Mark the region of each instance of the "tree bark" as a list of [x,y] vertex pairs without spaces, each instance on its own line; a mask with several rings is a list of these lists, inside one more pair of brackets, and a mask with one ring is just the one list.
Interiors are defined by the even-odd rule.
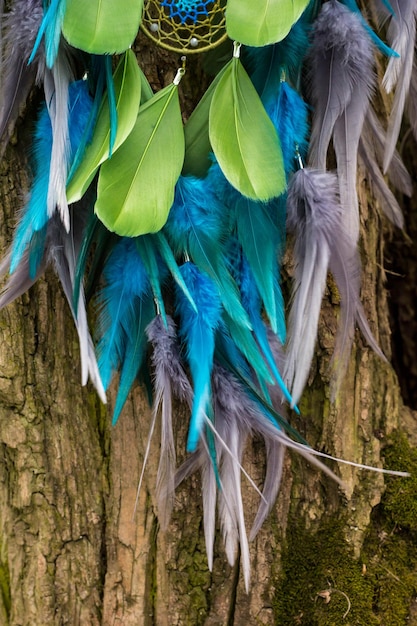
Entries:
[[[194,477],[178,488],[172,521],[166,533],[159,528],[155,497],[159,434],[154,435],[141,491],[137,492],[150,423],[150,411],[144,390],[137,386],[114,429],[110,417],[115,395],[111,389],[107,408],[101,405],[91,387],[81,388],[77,339],[68,307],[51,272],[32,289],[0,314],[0,623],[9,626],[36,626],[69,624],[74,626],[257,625],[395,625],[417,624],[416,478],[385,478],[380,474],[328,463],[343,480],[343,488],[293,454],[287,454],[281,491],[276,505],[251,547],[252,578],[249,593],[245,591],[239,563],[228,565],[218,532],[213,570],[209,571],[205,554],[199,476]],[[335,402],[330,400],[329,371],[339,307],[338,293],[330,278],[321,316],[318,345],[309,383],[301,404],[301,417],[292,416],[291,422],[314,448],[351,461],[415,472],[417,468],[415,413],[404,403],[397,377],[391,365],[391,331],[384,265],[384,232],[387,227],[372,199],[364,177],[360,173],[359,190],[361,211],[363,275],[362,296],[369,322],[387,358],[386,363],[371,352],[358,332],[345,380]],[[30,109],[1,165],[0,191],[4,216],[0,247],[5,251],[26,189],[26,142]],[[141,49],[146,66],[160,70],[150,74],[153,87],[161,87],[174,74],[175,62],[165,53]],[[264,450],[261,441],[249,442],[244,465],[256,483],[261,484],[264,471]],[[185,458],[184,443],[188,416],[185,407],[176,407],[177,451],[179,462]],[[248,529],[260,498],[248,482],[243,482]],[[185,107],[195,96],[191,79],[185,84]],[[189,73],[199,76],[199,62],[195,62]]]

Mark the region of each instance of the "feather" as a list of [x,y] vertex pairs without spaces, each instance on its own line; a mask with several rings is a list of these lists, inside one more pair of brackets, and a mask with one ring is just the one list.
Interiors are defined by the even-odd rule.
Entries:
[[180,271],[197,308],[197,312],[192,308],[189,301],[184,295],[181,289],[176,288],[176,309],[181,321],[180,336],[186,347],[187,360],[189,364],[193,381],[194,398],[187,443],[187,450],[192,453],[196,449],[204,419],[204,414],[208,407],[210,395],[210,379],[213,361],[215,341],[215,332],[220,322],[221,305],[217,289],[209,277],[189,261],[180,267]]
[[[384,156],[386,141],[386,134],[381,124],[372,107],[369,107],[365,120],[361,140],[365,143],[371,154],[375,153],[377,163],[382,167]],[[413,187],[411,178],[398,152],[395,149],[387,173],[391,184],[402,193],[410,197],[412,194]]]
[[[375,32],[369,25],[364,18],[357,4],[356,0],[342,0],[343,4],[351,10],[358,18],[366,32],[372,41],[385,56],[390,57],[399,57],[398,52],[385,44],[378,36]],[[390,10],[391,14],[392,14],[392,9]]]
[[406,101],[409,90],[413,68],[416,34],[417,0],[393,0],[392,4],[394,12],[387,31],[387,37],[391,44],[399,54],[399,58],[390,58],[383,80],[383,85],[388,93],[395,87],[395,92],[387,130],[387,139],[383,165],[384,173],[387,171],[393,155],[400,131]]
[[274,332],[279,332],[285,336],[285,327],[283,310],[277,310],[274,285],[278,280],[278,259],[282,256],[285,238],[284,212],[276,209],[282,206],[278,200],[267,203],[256,202],[244,197],[227,182],[218,165],[214,164],[211,169],[210,176],[218,197],[222,199],[223,205],[230,215],[231,224],[252,270],[267,315]]
[[100,310],[98,323],[99,331],[99,340],[97,348],[99,368],[104,388],[109,386],[113,373],[120,366],[121,372],[118,392],[113,415],[113,424],[117,421],[131,387],[139,371],[145,355],[146,338],[145,330],[154,316],[154,307],[149,280],[133,239],[122,238],[113,249],[103,270],[106,284],[99,295]]
[[358,143],[374,82],[373,55],[371,42],[358,16],[336,0],[332,0],[323,5],[315,26],[311,52],[313,87],[312,94],[315,107],[312,128],[309,164],[314,168],[325,170],[327,152],[332,135],[337,162],[341,200],[344,210],[342,218],[344,222],[346,231],[356,241],[359,235],[359,219],[356,189],[357,154]]
[[50,218],[57,209],[67,232],[69,229],[69,214],[66,193],[66,186],[69,169],[70,139],[69,132],[69,85],[72,78],[72,72],[65,53],[62,48],[51,70],[46,73],[44,82],[46,103],[51,121],[52,131],[52,148],[51,152],[47,201],[47,213]]
[[251,79],[264,104],[272,100],[278,92],[282,69],[293,83],[297,84],[301,67],[309,45],[308,33],[310,26],[307,19],[302,18],[295,23],[287,36],[284,40],[273,45],[257,48],[245,47],[242,52],[242,59]]
[[28,66],[28,59],[43,15],[42,0],[15,0],[10,10],[3,17],[4,39],[2,47],[2,59],[0,113],[0,157],[2,156],[13,131],[20,109],[27,99],[35,81],[40,82],[43,76],[45,62],[43,54],[39,56],[36,63]]
[[237,288],[227,269],[223,244],[228,228],[228,224],[224,217],[224,207],[214,192],[213,184],[210,174],[208,178],[202,180],[192,176],[181,176],[176,184],[175,197],[164,232],[176,256],[188,255],[195,265],[209,276],[216,283],[223,306],[231,317],[240,325],[250,327],[250,323],[240,302]]
[[288,194],[288,228],[296,234],[294,254],[296,260],[294,292],[294,298],[290,313],[290,328],[284,379],[290,387],[294,402],[298,402],[307,379],[313,354],[322,298],[325,288],[328,268],[332,271],[341,295],[341,320],[337,337],[334,358],[337,363],[336,388],[345,370],[353,336],[355,319],[359,324],[366,339],[379,355],[383,356],[374,340],[367,324],[359,298],[360,280],[360,265],[355,242],[344,229],[336,175],[308,169],[302,169],[297,172],[292,179]]
[[104,59],[105,67],[106,80],[110,117],[110,125],[109,148],[109,158],[111,158],[116,139],[117,129],[117,116],[116,97],[112,69],[112,60],[110,55],[106,55]]
[[181,400],[185,400],[191,408],[192,400],[192,389],[181,363],[175,325],[172,319],[168,315],[166,325],[160,316],[156,316],[146,329],[147,336],[153,348],[152,363],[154,374],[155,397],[153,411],[155,416],[161,407],[161,445],[157,477],[156,494],[158,505],[158,516],[163,529],[167,529],[174,502],[176,457],[173,429],[172,402],[172,393],[176,394]]
[[34,43],[32,52],[29,59],[29,64],[33,61],[37,52],[43,37],[45,37],[45,48],[46,64],[48,68],[52,68],[58,55],[58,51],[61,35],[61,29],[66,8],[66,0],[52,0],[45,12]]
[[[253,274],[245,257],[240,254],[240,260],[239,275],[237,279],[240,288],[242,299],[242,303],[248,313],[256,340],[261,350],[267,364],[275,380],[278,384],[284,396],[290,404],[293,404],[292,398],[283,380],[275,362],[269,343],[266,328],[261,316],[261,302],[257,288],[253,278]],[[286,340],[284,335],[283,341]]]
[[267,112],[275,126],[279,135],[284,159],[285,170],[287,175],[297,169],[298,163],[298,154],[303,160],[306,158],[308,146],[308,134],[309,130],[307,105],[297,91],[290,86],[282,75],[280,83],[277,93],[277,97],[266,103],[266,108]]
[[59,220],[55,216],[48,225],[46,248],[48,260],[53,263],[54,267],[62,286],[71,310],[79,338],[81,358],[82,376],[82,384],[86,385],[89,376],[102,402],[106,404],[106,398],[96,359],[94,345],[89,331],[83,290],[82,288],[76,309],[73,303],[73,292],[76,261],[76,257],[80,248],[84,226],[83,213],[79,202],[71,211],[71,232],[67,233]]
[[[29,199],[18,225],[13,240],[10,269],[11,273],[15,271],[27,246],[36,233],[40,233],[45,229],[48,219],[47,202],[50,183],[50,175],[53,147],[53,142],[51,122],[46,107],[40,114],[35,133],[33,154],[34,168],[34,178]],[[82,80],[70,85],[70,134],[71,152],[75,152],[82,135],[84,127],[89,117],[91,106],[91,99],[88,93],[87,85]],[[32,269],[32,274],[36,274],[36,268]]]

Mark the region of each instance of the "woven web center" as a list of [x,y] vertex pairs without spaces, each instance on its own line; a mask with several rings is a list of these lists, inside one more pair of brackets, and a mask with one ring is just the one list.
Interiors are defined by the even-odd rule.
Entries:
[[161,5],[168,8],[171,20],[176,18],[180,20],[183,25],[188,20],[193,23],[196,23],[200,16],[208,16],[208,5],[212,4],[212,0],[204,0],[200,1],[192,0],[162,0]]

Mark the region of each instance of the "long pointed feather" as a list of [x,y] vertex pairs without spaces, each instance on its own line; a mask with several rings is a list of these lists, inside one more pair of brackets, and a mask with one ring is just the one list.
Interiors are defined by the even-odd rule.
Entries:
[[177,288],[176,293],[177,297],[176,308],[181,320],[181,336],[186,345],[188,362],[190,367],[193,381],[194,398],[187,443],[187,450],[191,452],[196,449],[208,404],[210,395],[210,379],[213,361],[215,332],[220,322],[221,305],[216,287],[207,275],[203,274],[193,263],[187,262],[179,269],[197,308],[197,314],[193,309],[181,290]]

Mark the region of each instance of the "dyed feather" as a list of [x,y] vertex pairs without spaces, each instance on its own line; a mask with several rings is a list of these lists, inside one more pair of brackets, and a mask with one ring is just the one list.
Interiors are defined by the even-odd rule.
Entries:
[[267,112],[275,126],[279,135],[284,159],[284,164],[287,176],[298,169],[298,154],[304,161],[306,157],[308,149],[308,134],[309,130],[307,105],[297,91],[290,86],[282,75],[276,98],[266,101],[266,108]]
[[164,232],[167,237],[176,256],[188,255],[193,262],[215,282],[223,305],[227,312],[239,325],[250,327],[250,323],[240,302],[237,288],[229,273],[226,265],[224,249],[224,242],[228,229],[228,224],[224,217],[225,213],[224,206],[214,192],[212,181],[209,174],[208,178],[203,180],[190,176],[181,176],[176,184],[175,197]]
[[[14,273],[26,248],[36,233],[40,233],[45,227],[49,218],[48,211],[48,194],[50,186],[50,176],[53,147],[53,140],[51,122],[47,110],[43,109],[39,117],[35,133],[33,153],[34,167],[34,178],[29,199],[15,232],[12,248],[10,271]],[[91,102],[86,83],[79,81],[70,85],[70,132],[71,152],[75,152],[82,135],[84,127],[90,114]],[[35,267],[31,274],[37,273]]]
[[292,28],[290,32],[283,41],[273,45],[257,48],[245,47],[242,52],[242,59],[253,83],[259,94],[264,105],[276,97],[283,69],[293,84],[297,84],[301,67],[309,45],[308,31],[310,27],[308,21],[302,17]]
[[98,323],[99,328],[98,359],[100,373],[105,390],[109,385],[113,374],[120,366],[121,372],[118,392],[113,417],[113,424],[117,421],[131,387],[138,373],[145,356],[146,339],[145,330],[155,315],[151,289],[146,271],[137,250],[134,240],[123,238],[113,249],[103,270],[106,285],[99,295],[100,311]]
[[45,42],[46,64],[48,68],[52,68],[55,62],[58,52],[61,35],[61,30],[66,8],[66,0],[52,0],[46,10],[38,31],[37,35],[29,61],[30,64],[35,57],[43,37],[45,37]]
[[[242,299],[242,303],[248,313],[252,326],[254,335],[262,353],[275,381],[278,383],[283,395],[290,404],[292,404],[292,398],[284,382],[276,364],[269,344],[266,328],[261,316],[261,300],[249,264],[244,256],[240,254],[239,262],[236,268],[237,275],[236,279],[239,285]],[[285,336],[280,340],[285,341]]]
[[309,164],[314,168],[325,170],[327,152],[332,135],[337,162],[341,200],[344,210],[342,218],[347,232],[353,240],[357,241],[359,234],[359,216],[356,189],[357,155],[358,144],[374,83],[374,65],[372,44],[357,15],[349,10],[336,0],[331,0],[324,4],[315,25],[311,54],[313,88],[312,94],[315,107],[312,127]]
[[223,202],[230,216],[231,224],[252,270],[267,315],[274,332],[280,332],[281,336],[285,337],[285,324],[283,310],[277,310],[277,303],[275,295],[275,285],[278,280],[278,260],[283,252],[285,237],[285,231],[284,212],[275,210],[281,206],[278,200],[267,203],[256,202],[244,197],[227,182],[217,164],[214,164],[210,171],[211,180],[218,196]]
[[193,382],[194,398],[187,443],[187,450],[191,452],[195,451],[199,440],[205,413],[208,409],[211,385],[210,380],[213,360],[215,341],[215,332],[220,322],[221,306],[218,292],[214,284],[209,277],[190,262],[186,262],[180,269],[181,273],[196,306],[197,313],[191,306],[188,300],[180,289],[176,288],[176,310],[181,320],[180,336],[186,347],[187,360],[190,367]]

